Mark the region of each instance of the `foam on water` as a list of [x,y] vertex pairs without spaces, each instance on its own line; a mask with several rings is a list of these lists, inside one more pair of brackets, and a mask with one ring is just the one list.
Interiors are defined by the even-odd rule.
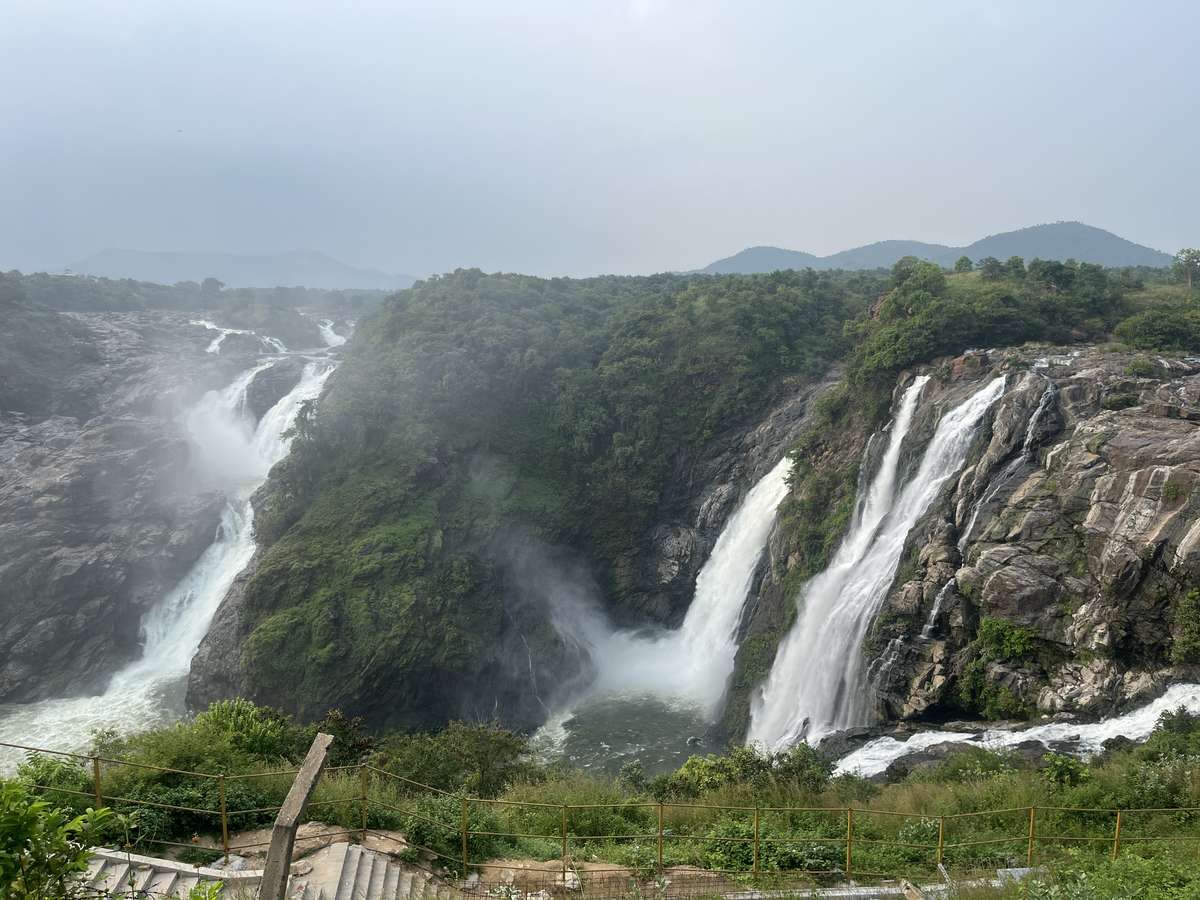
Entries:
[[1092,723],[1075,723],[1053,722],[1018,730],[990,729],[980,734],[944,731],[918,732],[904,742],[888,736],[877,738],[840,760],[837,769],[837,774],[855,774],[868,777],[883,773],[891,763],[907,755],[947,742],[1000,750],[1031,740],[1068,744],[1073,754],[1086,757],[1102,751],[1105,741],[1117,737],[1125,737],[1135,741],[1146,740],[1163,713],[1182,707],[1192,714],[1200,715],[1200,684],[1176,684],[1151,703],[1123,715]]

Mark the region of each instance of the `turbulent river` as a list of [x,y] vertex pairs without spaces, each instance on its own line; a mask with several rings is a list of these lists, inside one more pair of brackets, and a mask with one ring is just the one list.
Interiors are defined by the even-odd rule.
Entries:
[[[184,692],[191,659],[202,640],[225,593],[254,554],[251,495],[263,483],[272,466],[286,455],[290,441],[286,435],[303,403],[317,397],[336,364],[329,358],[308,355],[299,382],[255,423],[246,411],[246,393],[254,377],[281,357],[264,357],[222,390],[206,393],[184,416],[196,478],[216,486],[224,493],[227,502],[212,543],[177,585],[145,615],[141,625],[142,656],[114,674],[100,695],[0,706],[0,741],[71,751],[87,747],[93,730],[135,731],[174,721],[184,714]],[[234,331],[210,326],[221,333],[206,349],[218,354],[223,338]],[[22,754],[0,748],[0,763],[11,763]],[[263,341],[275,351],[283,345],[269,338]]]

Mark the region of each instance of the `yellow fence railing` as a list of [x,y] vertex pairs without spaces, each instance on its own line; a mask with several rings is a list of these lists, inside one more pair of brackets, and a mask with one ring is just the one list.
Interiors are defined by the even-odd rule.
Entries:
[[[1105,809],[1035,806],[939,815],[853,807],[720,806],[686,802],[620,801],[598,804],[563,804],[465,796],[433,787],[368,764],[325,768],[323,777],[342,772],[337,796],[315,796],[309,809],[338,808],[339,830],[322,831],[322,837],[373,836],[423,854],[425,859],[465,873],[517,867],[490,857],[498,842],[535,842],[546,867],[538,871],[567,883],[568,875],[612,846],[637,849],[639,864],[624,864],[625,877],[662,875],[682,859],[701,867],[705,876],[760,879],[789,875],[813,878],[889,878],[935,872],[942,866],[963,871],[982,868],[982,862],[1035,865],[1042,847],[1088,845],[1115,860],[1128,845],[1155,841],[1200,843],[1200,808]],[[267,847],[269,840],[238,843],[230,839],[234,829],[263,823],[278,810],[298,769],[232,774],[201,773],[103,757],[0,742],[0,746],[74,761],[80,778],[73,786],[31,783],[33,789],[83,798],[98,806],[178,812],[214,837],[208,847],[225,855]],[[196,801],[176,803],[111,793],[110,785],[121,786],[123,768],[158,774]],[[266,781],[272,786],[264,792],[279,803],[248,807],[232,802],[239,784]],[[189,849],[197,845],[141,834],[135,843]],[[492,811],[489,828],[471,824],[480,810]],[[436,812],[421,803],[422,797],[439,798]],[[423,845],[413,835],[423,827],[429,838]]]

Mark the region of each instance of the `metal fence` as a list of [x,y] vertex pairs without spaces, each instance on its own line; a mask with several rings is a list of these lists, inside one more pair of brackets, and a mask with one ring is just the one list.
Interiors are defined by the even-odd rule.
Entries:
[[[1200,808],[1104,809],[1034,806],[940,815],[859,807],[726,806],[684,802],[618,801],[594,804],[563,804],[465,796],[433,787],[368,764],[327,768],[324,773],[357,773],[353,793],[345,794],[350,776],[342,781],[343,796],[312,799],[310,819],[319,818],[322,808],[349,807],[338,815],[343,827],[320,834],[324,838],[373,836],[409,853],[412,863],[456,873],[479,872],[479,891],[496,884],[495,871],[520,869],[523,881],[547,889],[567,888],[570,878],[585,890],[605,879],[649,881],[669,874],[673,881],[781,884],[787,879],[826,882],[853,878],[864,880],[935,875],[941,866],[966,874],[989,866],[1038,864],[1046,847],[1089,845],[1115,860],[1128,845],[1153,841],[1200,844]],[[214,849],[225,855],[264,848],[270,840],[231,844],[231,828],[277,813],[298,769],[225,775],[187,771],[110,758],[0,742],[3,747],[73,760],[89,778],[85,789],[52,784],[30,785],[43,792],[78,796],[118,810],[144,808],[179,812],[211,824]],[[165,803],[137,796],[119,796],[105,791],[123,767],[157,773],[179,783],[191,779],[210,806]],[[279,804],[242,808],[228,802],[234,784],[273,778]],[[494,858],[497,845],[540,861],[535,867]],[[142,836],[136,843],[191,849],[198,845]],[[625,860],[598,871],[587,868],[591,862],[624,854]],[[481,810],[489,812],[487,828],[472,824]]]

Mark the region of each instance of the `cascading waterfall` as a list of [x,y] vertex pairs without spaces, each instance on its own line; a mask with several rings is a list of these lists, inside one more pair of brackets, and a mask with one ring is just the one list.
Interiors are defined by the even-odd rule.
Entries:
[[613,632],[600,611],[580,597],[556,605],[554,614],[558,631],[578,641],[596,665],[596,676],[583,694],[552,716],[535,741],[552,752],[570,751],[573,736],[581,754],[574,761],[586,768],[593,764],[595,747],[600,746],[606,765],[622,758],[622,753],[643,758],[648,767],[668,768],[691,749],[685,740],[704,728],[718,707],[733,668],[739,623],[780,504],[785,496],[792,459],[785,457],[758,481],[726,523],[697,578],[696,591],[680,628],[656,635],[634,632]]
[[228,501],[214,540],[180,582],[145,615],[142,622],[143,656],[115,674],[101,696],[60,699],[0,707],[0,740],[74,751],[84,746],[95,729],[141,730],[171,721],[182,714],[186,678],[192,658],[226,592],[254,554],[251,496],[265,479],[271,467],[285,456],[291,440],[285,436],[303,402],[317,398],[335,365],[330,360],[312,359],[307,363],[298,384],[253,426],[243,412],[246,391],[257,372],[273,363],[261,362],[242,374],[224,390],[206,394],[185,418],[197,465],[197,475],[223,489]]
[[347,339],[343,336],[336,333],[333,328],[333,322],[330,320],[319,320],[318,326],[322,338],[326,345],[331,348],[343,345]]
[[888,447],[854,523],[826,570],[814,577],[803,591],[801,614],[779,648],[768,679],[753,703],[748,741],[778,748],[805,738],[812,742],[829,733],[861,723],[867,718],[868,701],[861,648],[867,632],[893,580],[908,534],[947,482],[962,466],[978,423],[1004,390],[1005,378],[999,377],[942,417],[913,477],[895,498],[899,454],[927,377],[920,377],[906,390],[891,429]]

